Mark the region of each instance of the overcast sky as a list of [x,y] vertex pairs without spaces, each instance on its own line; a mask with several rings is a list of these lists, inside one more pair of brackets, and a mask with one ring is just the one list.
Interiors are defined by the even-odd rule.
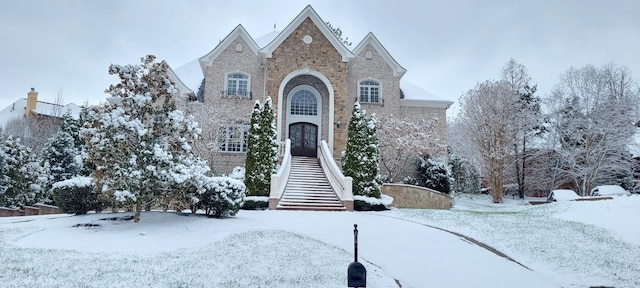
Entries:
[[175,68],[206,54],[238,24],[242,24],[254,39],[273,31],[283,29],[310,3],[322,19],[340,27],[353,43],[352,48],[369,32],[373,32],[394,58],[409,71],[403,76],[408,80],[443,99],[457,102],[460,96],[479,82],[500,77],[502,67],[511,57],[525,65],[541,96],[548,94],[562,72],[573,66],[616,64],[627,66],[640,80],[640,1],[630,0],[599,1],[595,0],[503,1],[447,0],[431,1],[373,0],[265,1],[231,1],[107,0],[103,1],[59,0],[0,0],[0,110],[20,98],[24,98],[32,86],[39,92],[39,100],[52,102],[60,93],[64,102],[97,104],[105,99],[104,89],[118,80],[106,72],[109,64],[137,64],[145,54],[154,54]]

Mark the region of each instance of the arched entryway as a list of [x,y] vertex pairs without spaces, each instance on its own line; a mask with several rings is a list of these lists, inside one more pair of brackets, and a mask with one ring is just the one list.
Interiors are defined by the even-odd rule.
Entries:
[[286,121],[288,129],[286,137],[291,139],[291,152],[292,156],[299,156],[316,157],[318,145],[321,133],[322,121],[322,99],[319,91],[310,85],[303,84],[296,86],[289,91],[287,98]]
[[318,138],[318,126],[311,123],[301,122],[289,124],[289,137],[291,141],[291,155],[296,156],[317,157]]
[[[278,117],[277,128],[278,134],[283,140],[289,138],[290,125],[297,123],[309,123],[317,125],[317,132],[316,145],[319,145],[320,140],[327,140],[330,151],[333,151],[334,125],[334,90],[328,78],[321,73],[311,69],[305,68],[291,72],[282,80],[278,90],[278,99],[283,100],[278,102],[278,111],[282,117]],[[291,105],[291,101],[297,92],[303,93],[308,100],[312,99],[311,95],[315,96],[317,108],[315,115],[304,115],[300,112],[309,110]],[[299,92],[305,90],[309,92]]]

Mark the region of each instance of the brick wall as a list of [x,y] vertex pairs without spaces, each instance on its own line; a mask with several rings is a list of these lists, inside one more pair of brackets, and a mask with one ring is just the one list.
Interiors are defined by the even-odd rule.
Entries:
[[[272,58],[267,58],[267,73],[266,94],[271,95],[274,100],[275,108],[278,102],[286,99],[277,99],[280,84],[288,74],[297,70],[307,68],[318,71],[328,78],[333,87],[335,108],[334,115],[334,122],[347,123],[347,109],[350,114],[351,101],[347,101],[346,79],[347,73],[347,63],[342,61],[342,56],[308,17],[273,51]],[[334,155],[339,155],[346,145],[346,124],[334,130]],[[302,38],[306,35],[312,36],[312,42],[308,44],[304,43]],[[333,125],[332,122],[326,125]]]
[[394,198],[393,202],[391,206],[397,208],[408,208],[431,209],[450,209],[452,205],[451,198],[447,195],[427,188],[402,184],[389,184],[385,183],[382,187],[382,193],[390,196]]

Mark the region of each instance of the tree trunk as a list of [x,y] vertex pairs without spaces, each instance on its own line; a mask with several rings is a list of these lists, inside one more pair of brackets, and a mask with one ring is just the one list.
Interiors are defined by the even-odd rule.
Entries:
[[134,217],[134,223],[138,223],[140,221],[140,217],[142,209],[143,204],[141,198],[137,198],[136,201]]

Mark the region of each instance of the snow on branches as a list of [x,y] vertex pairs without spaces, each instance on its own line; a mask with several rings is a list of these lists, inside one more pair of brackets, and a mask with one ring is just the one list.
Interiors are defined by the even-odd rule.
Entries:
[[112,96],[107,103],[94,107],[91,113],[91,121],[86,123],[81,130],[81,135],[86,142],[89,158],[96,166],[94,177],[97,189],[114,196],[119,200],[130,200],[135,202],[136,211],[134,218],[138,223],[142,207],[150,205],[158,198],[180,190],[180,185],[198,185],[209,168],[204,161],[194,156],[189,142],[198,137],[199,129],[193,118],[176,109],[174,101],[175,88],[167,73],[168,65],[164,62],[155,62],[155,56],[142,57],[142,65],[110,65],[109,73],[120,77],[120,83],[112,85],[106,90]]

